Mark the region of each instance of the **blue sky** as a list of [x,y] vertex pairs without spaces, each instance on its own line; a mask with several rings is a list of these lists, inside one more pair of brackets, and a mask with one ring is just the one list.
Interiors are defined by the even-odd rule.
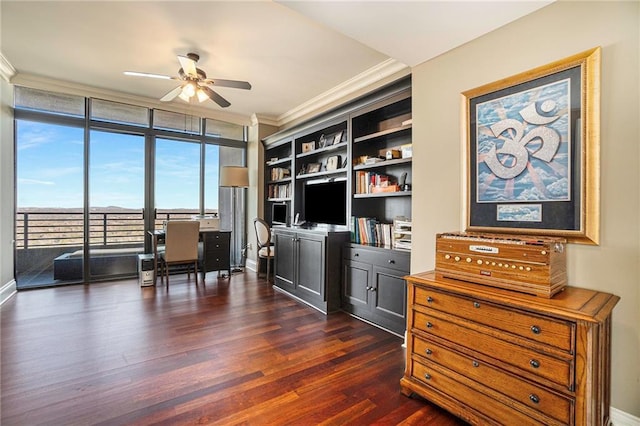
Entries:
[[[36,207],[77,208],[83,207],[83,129],[28,121],[19,121],[17,129],[17,208]],[[144,203],[144,136],[91,131],[90,141],[90,203],[92,207],[114,206],[141,209]],[[163,209],[183,208],[198,209],[200,161],[200,144],[158,139],[156,146],[156,208]],[[207,209],[218,209],[218,146],[207,145],[205,171],[205,201]]]

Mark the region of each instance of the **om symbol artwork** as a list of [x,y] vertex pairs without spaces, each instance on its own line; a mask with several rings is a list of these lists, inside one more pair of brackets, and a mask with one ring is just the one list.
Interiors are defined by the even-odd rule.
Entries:
[[569,199],[570,158],[569,153],[570,130],[569,121],[569,89],[568,79],[517,93],[477,105],[477,202],[504,202],[558,201]]

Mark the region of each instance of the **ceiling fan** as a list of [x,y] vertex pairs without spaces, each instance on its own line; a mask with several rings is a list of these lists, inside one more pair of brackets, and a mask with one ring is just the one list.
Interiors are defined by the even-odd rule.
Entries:
[[155,74],[130,71],[124,71],[125,75],[155,78],[162,79],[169,79],[183,81],[180,85],[169,92],[159,100],[167,102],[179,97],[188,103],[193,99],[203,102],[208,99],[213,101],[223,108],[230,106],[228,101],[208,86],[215,86],[235,88],[248,90],[251,89],[251,84],[245,81],[218,79],[209,79],[204,71],[195,66],[199,59],[199,55],[195,53],[189,53],[185,56],[177,55],[181,67],[178,71],[178,76],[170,76]]

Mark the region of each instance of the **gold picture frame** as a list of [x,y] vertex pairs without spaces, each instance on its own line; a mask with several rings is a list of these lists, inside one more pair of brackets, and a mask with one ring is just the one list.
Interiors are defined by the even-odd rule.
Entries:
[[462,93],[463,122],[466,139],[466,230],[471,231],[484,231],[564,237],[570,242],[589,244],[599,244],[600,114],[600,66],[601,48],[597,47],[575,55]]

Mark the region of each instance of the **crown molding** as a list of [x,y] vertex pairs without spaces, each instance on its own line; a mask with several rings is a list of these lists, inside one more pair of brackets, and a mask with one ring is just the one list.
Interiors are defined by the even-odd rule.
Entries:
[[279,127],[280,125],[277,119],[271,116],[253,113],[251,117],[251,125],[255,125],[262,124],[268,125],[276,127]]
[[0,51],[0,77],[6,81],[10,83],[12,79],[16,74],[16,70],[11,64],[4,56]]
[[410,73],[410,67],[394,59],[390,58],[320,95],[315,97],[293,109],[281,115],[277,119],[278,127],[280,127],[297,122],[326,110],[333,106],[337,106],[338,103],[343,103],[347,98],[356,96],[364,91],[369,91],[384,84],[389,81],[392,76],[394,80]]
[[81,96],[92,98],[96,98],[163,110],[219,120],[241,125],[250,125],[250,117],[241,116],[241,115],[215,111],[190,104],[171,103],[167,103],[154,99],[124,93],[115,91],[102,89],[66,81],[58,80],[35,75],[18,73],[12,78],[11,84],[25,86],[30,88]]

